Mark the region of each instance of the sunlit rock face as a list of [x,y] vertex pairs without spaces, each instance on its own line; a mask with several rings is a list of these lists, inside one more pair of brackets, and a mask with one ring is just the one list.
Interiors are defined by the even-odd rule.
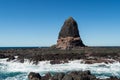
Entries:
[[57,42],[56,48],[63,49],[68,49],[76,47],[84,47],[85,46],[82,41],[80,37],[77,23],[72,17],[69,17],[64,23],[59,33],[58,39]]

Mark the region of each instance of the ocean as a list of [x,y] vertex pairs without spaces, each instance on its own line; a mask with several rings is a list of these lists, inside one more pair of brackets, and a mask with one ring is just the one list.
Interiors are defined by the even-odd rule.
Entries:
[[31,72],[37,72],[41,74],[43,77],[45,74],[45,73],[49,72],[53,74],[57,72],[63,72],[74,71],[78,70],[76,71],[81,71],[90,70],[92,74],[94,74],[96,77],[101,78],[107,78],[111,76],[116,76],[120,78],[120,63],[118,62],[111,63],[107,64],[103,63],[87,64],[81,63],[81,60],[77,60],[69,61],[69,63],[62,64],[58,64],[52,65],[51,66],[50,61],[42,61],[38,63],[40,64],[36,65],[35,65],[29,62],[29,60],[25,60],[25,62],[24,63],[20,63],[16,60],[15,60],[8,62],[6,61],[7,57],[6,59],[0,59],[0,80],[28,80],[27,75]]
[[[50,72],[51,74],[55,74],[57,72],[62,72],[77,71],[81,71],[90,70],[92,74],[99,78],[107,78],[111,76],[115,76],[119,78],[120,78],[120,63],[118,62],[111,63],[107,64],[103,63],[87,64],[81,63],[82,60],[77,60],[69,61],[69,63],[62,64],[58,64],[52,65],[51,66],[50,61],[41,61],[37,64],[39,65],[32,64],[32,62],[28,62],[30,61],[26,59],[24,63],[21,63],[16,60],[14,60],[9,62],[5,61],[7,60],[7,58],[5,59],[0,59],[0,80],[28,80],[28,74],[31,72],[36,72],[41,73],[39,74],[43,76],[47,73]],[[29,48],[40,48],[38,47],[0,47],[0,50],[12,49]]]

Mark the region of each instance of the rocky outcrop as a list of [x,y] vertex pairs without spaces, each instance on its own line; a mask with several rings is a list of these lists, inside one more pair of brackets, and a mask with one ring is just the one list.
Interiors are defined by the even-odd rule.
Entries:
[[62,36],[62,38],[71,37],[80,37],[79,33],[78,28],[77,22],[71,17],[69,17],[64,23],[61,30],[59,34],[59,38],[58,36],[59,40]]
[[90,71],[71,71],[73,72],[63,73],[57,73],[54,75],[53,76],[49,73],[48,72],[45,76],[39,77],[41,76],[37,74],[37,76],[35,72],[34,74],[33,72],[28,75],[29,80],[120,80],[120,79],[119,79],[116,77],[112,77],[105,79],[99,79],[97,78],[93,75],[92,75]]
[[15,59],[15,57],[14,56],[10,56],[7,60],[7,61],[11,61]]
[[84,47],[85,46],[82,41],[80,37],[77,23],[72,17],[71,17],[67,19],[64,23],[60,32],[59,33],[58,39],[57,42],[56,48],[65,49],[69,49],[75,47],[79,47],[77,46],[82,47]]
[[111,59],[109,59],[105,58],[107,59],[103,58],[98,58],[94,59],[83,59],[83,61],[82,62],[86,64],[90,64],[99,63],[106,63],[106,64],[115,62],[115,60]]
[[[105,63],[111,63],[116,61],[120,62],[120,47],[87,47],[83,48],[76,48],[69,50],[62,50],[54,48],[41,48],[25,49],[20,49],[0,50],[0,59],[7,58],[9,59],[6,61],[10,61],[13,60],[18,61],[22,63],[24,63],[25,59],[27,59],[34,64],[38,64],[40,60],[41,61],[50,60],[51,62],[49,63],[53,64],[66,63],[70,60],[76,60],[83,59],[83,63],[89,64],[98,63],[104,62]],[[19,57],[14,57],[14,56],[18,56]],[[114,60],[111,60],[112,59]]]
[[6,56],[3,52],[3,54],[0,54],[0,59],[9,57],[10,56]]

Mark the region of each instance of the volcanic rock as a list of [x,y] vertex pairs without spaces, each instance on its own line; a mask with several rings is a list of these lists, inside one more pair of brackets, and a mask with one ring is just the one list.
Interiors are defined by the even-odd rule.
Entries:
[[7,60],[7,61],[11,61],[15,59],[15,57],[14,56],[10,56]]
[[72,17],[71,17],[67,19],[64,23],[60,32],[59,33],[58,39],[57,42],[56,48],[64,49],[68,49],[76,47],[84,47],[85,46],[82,41],[80,37],[77,23]]
[[30,72],[28,76],[28,79],[31,80],[41,80],[41,77],[39,73],[31,72]]
[[93,75],[92,75],[90,71],[74,71],[70,72],[64,73],[59,72],[61,73],[55,73],[55,75],[50,75],[52,74],[48,73],[44,76],[40,76],[39,73],[36,73],[32,72],[28,75],[28,79],[31,80],[120,80],[119,78],[111,76],[110,78],[102,79],[97,78]]

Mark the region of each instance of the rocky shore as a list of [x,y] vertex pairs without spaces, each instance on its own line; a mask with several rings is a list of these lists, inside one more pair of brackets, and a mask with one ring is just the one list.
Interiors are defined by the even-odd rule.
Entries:
[[[110,63],[114,63],[112,62],[119,61],[120,63],[120,48],[118,47],[91,47],[77,48],[69,50],[62,50],[50,47],[48,48],[38,48],[26,49],[20,48],[22,49],[14,49],[0,50],[0,59],[8,58],[7,61],[9,61],[16,60],[22,63],[24,63],[25,59],[27,59],[34,64],[36,64],[37,65],[39,61],[44,61],[49,60],[52,65],[56,64],[67,63],[70,61],[68,60],[82,60],[82,63],[89,64],[99,63],[103,63],[103,62],[107,64]],[[53,75],[49,73],[44,76],[41,76],[40,74],[32,72],[28,75],[29,80],[120,80],[114,76],[106,79],[99,79],[95,77],[97,76],[92,75],[90,71],[71,71],[73,72],[61,73],[57,73],[54,75]]]
[[[90,64],[97,63],[101,63],[103,62],[107,64],[107,63],[111,63],[117,61],[119,61],[120,63],[120,48],[118,47],[110,47],[112,48],[108,47],[86,47],[84,48],[79,48],[68,50],[61,50],[53,48],[40,48],[24,49],[14,49],[0,50],[0,59],[4,58],[8,58],[7,61],[10,61],[16,59],[20,62],[23,63],[25,59],[27,59],[31,62],[35,62],[33,63],[36,64],[40,61],[49,60],[51,61],[51,64],[55,64],[66,63],[70,60],[78,60],[82,59],[83,61],[83,63]],[[17,56],[17,58],[14,57]]]
[[116,77],[112,77],[112,76],[109,78],[105,79],[101,79],[97,78],[93,75],[92,75],[90,71],[71,71],[73,72],[61,73],[57,73],[54,75],[50,75],[52,74],[48,73],[44,76],[42,76],[38,73],[32,72],[29,73],[28,78],[30,80],[120,80],[120,79]]

